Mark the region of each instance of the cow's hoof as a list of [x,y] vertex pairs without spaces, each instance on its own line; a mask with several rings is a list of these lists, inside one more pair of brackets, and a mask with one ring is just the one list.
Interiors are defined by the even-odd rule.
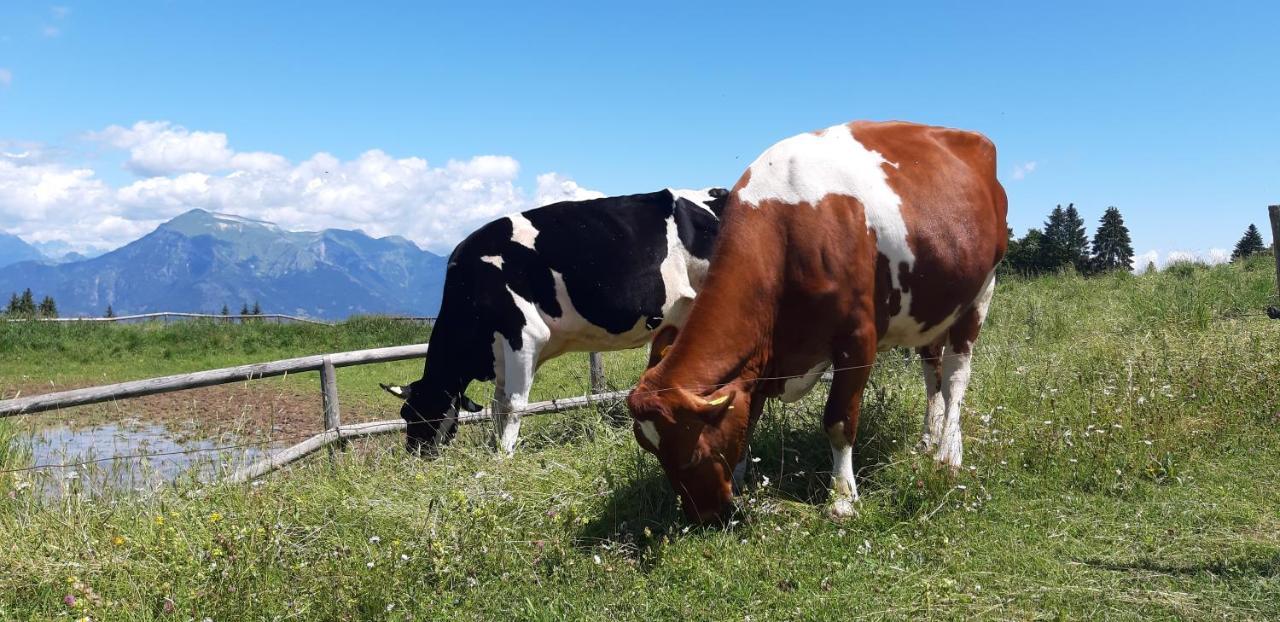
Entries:
[[835,500],[828,509],[828,513],[831,518],[835,520],[842,520],[857,516],[856,506],[856,499],[841,498]]

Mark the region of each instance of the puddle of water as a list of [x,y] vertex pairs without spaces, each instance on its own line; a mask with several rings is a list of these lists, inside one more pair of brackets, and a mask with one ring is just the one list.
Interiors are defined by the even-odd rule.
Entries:
[[109,491],[134,491],[153,490],[177,479],[193,477],[201,481],[212,481],[236,468],[265,456],[271,448],[265,445],[229,447],[244,444],[246,440],[227,433],[218,438],[187,437],[158,424],[128,421],[105,423],[100,425],[70,427],[63,425],[40,428],[16,439],[30,452],[32,465],[83,463],[118,456],[138,456],[103,461],[77,466],[43,468],[28,472],[33,488],[48,497],[60,497],[72,491],[93,495]]

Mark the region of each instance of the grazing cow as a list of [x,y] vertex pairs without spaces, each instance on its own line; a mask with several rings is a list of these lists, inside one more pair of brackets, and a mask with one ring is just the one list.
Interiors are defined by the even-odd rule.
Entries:
[[407,423],[407,447],[413,454],[449,441],[455,432],[458,408],[475,412],[481,408],[464,395],[471,381],[495,380],[493,411],[499,449],[509,454],[515,451],[520,423],[519,412],[526,406],[535,372],[543,362],[570,351],[607,351],[640,347],[660,328],[681,324],[706,274],[727,190],[673,190],[548,205],[489,222],[462,241],[449,257],[441,308],[432,332],[422,378],[405,387],[381,385],[405,401],[400,413]]
[[905,123],[856,122],[790,138],[772,146],[751,164],[728,197],[720,241],[703,289],[667,355],[645,373],[628,399],[639,444],[657,456],[690,518],[702,522],[719,518],[732,498],[731,472],[744,456],[750,430],[768,396],[794,402],[809,391],[828,367],[835,367],[822,421],[833,451],[832,514],[851,515],[857,495],[851,456],[863,392],[877,352],[900,345],[920,349],[928,401],[922,444],[938,461],[958,468],[962,460],[961,403],[970,375],[970,353],[992,297],[995,268],[1007,249],[1006,194],[997,180],[994,144],[978,133]]

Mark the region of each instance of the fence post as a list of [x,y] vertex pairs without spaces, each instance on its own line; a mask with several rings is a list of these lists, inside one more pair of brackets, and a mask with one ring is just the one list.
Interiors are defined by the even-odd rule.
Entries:
[[592,394],[605,392],[607,388],[606,385],[603,357],[600,352],[589,352],[590,384],[590,390]]
[[1276,264],[1277,295],[1280,296],[1280,205],[1270,205],[1268,209],[1272,234],[1272,252],[1274,260]]
[[323,427],[325,431],[336,429],[340,426],[340,415],[338,399],[336,371],[330,356],[326,355],[322,360],[322,366],[320,371],[323,411]]

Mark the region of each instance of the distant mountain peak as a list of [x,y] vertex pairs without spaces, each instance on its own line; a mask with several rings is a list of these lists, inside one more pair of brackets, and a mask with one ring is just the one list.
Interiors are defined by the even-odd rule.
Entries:
[[73,262],[23,262],[0,268],[0,292],[19,291],[29,286],[40,295],[53,295],[65,315],[99,315],[109,303],[118,314],[166,310],[215,312],[224,305],[234,308],[259,300],[266,310],[337,319],[357,313],[401,313],[430,316],[438,309],[447,259],[423,250],[399,235],[375,239],[358,230],[289,231],[270,222],[194,208],[159,226],[155,231],[116,250],[94,258],[68,257]]
[[160,228],[176,231],[188,235],[196,235],[229,231],[241,231],[248,228],[257,228],[280,232],[284,232],[279,226],[273,223],[232,214],[212,212],[199,208],[195,208],[181,214],[162,224]]
[[0,267],[24,261],[38,261],[44,259],[44,255],[35,247],[17,236],[0,231]]

